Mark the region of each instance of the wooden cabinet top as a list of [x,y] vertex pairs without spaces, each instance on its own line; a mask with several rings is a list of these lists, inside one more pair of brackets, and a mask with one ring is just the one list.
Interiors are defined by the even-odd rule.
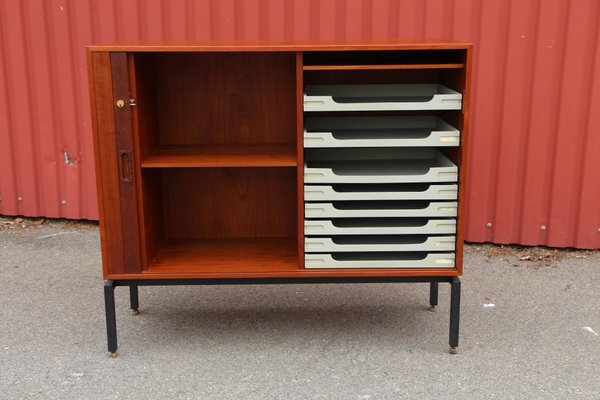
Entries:
[[357,50],[408,50],[441,49],[456,50],[472,48],[472,43],[434,39],[423,39],[397,40],[385,39],[383,40],[341,40],[267,41],[127,41],[88,46],[88,51],[95,52],[185,52],[222,51],[226,52],[237,51],[332,51]]

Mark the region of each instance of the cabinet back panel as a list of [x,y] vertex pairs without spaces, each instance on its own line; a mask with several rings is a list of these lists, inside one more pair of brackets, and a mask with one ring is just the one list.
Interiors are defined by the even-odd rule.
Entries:
[[464,63],[464,58],[465,50],[418,50],[386,51],[378,50],[376,51],[358,51],[328,52],[324,51],[314,52],[304,52],[303,56],[304,60],[304,65],[342,65],[405,64],[441,64]]
[[297,232],[296,209],[296,168],[200,168],[198,169],[167,169],[161,171],[162,178],[164,239],[190,238],[223,238],[296,237]]
[[424,70],[384,70],[338,71],[340,70],[330,71],[326,70],[322,71],[304,71],[304,85],[330,84],[391,84],[414,83],[430,83],[439,82],[440,70],[434,69],[426,69]]
[[295,53],[169,53],[154,55],[156,94],[156,110],[159,122],[158,145],[198,144],[295,144]]

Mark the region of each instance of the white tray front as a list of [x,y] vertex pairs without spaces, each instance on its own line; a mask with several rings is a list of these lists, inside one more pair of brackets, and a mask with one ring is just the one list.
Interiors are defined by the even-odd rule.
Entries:
[[459,110],[462,106],[462,94],[440,84],[418,84],[368,85],[356,84],[358,85],[305,85],[304,102],[304,111],[370,111],[403,110]]
[[304,143],[304,148],[357,147],[417,147],[434,146],[438,147],[459,146],[460,131],[438,117],[432,116],[412,116],[410,117],[341,117],[319,118],[306,118],[305,122]]
[[304,231],[306,236],[341,235],[394,235],[407,234],[411,235],[420,234],[456,234],[456,219],[396,218],[350,218],[352,219],[326,220],[305,220],[304,225],[305,227]]
[[384,236],[347,236],[325,237],[305,237],[305,253],[315,252],[319,253],[328,252],[398,252],[445,251],[455,251],[455,236],[434,236],[412,235],[388,235]]
[[307,253],[305,256],[305,268],[454,268],[455,264],[455,257],[454,253],[349,253],[323,254]]
[[304,188],[304,201],[366,200],[371,200],[375,199],[382,200],[457,200],[458,185],[454,184],[382,184],[378,185],[368,184],[339,184],[337,185],[306,185]]
[[[330,149],[329,155],[320,149],[307,152],[304,170],[304,182],[309,184],[346,183],[392,183],[457,182],[458,176],[458,168],[451,160],[438,150],[423,152],[422,148],[415,149],[410,158],[402,158],[400,155],[408,153],[399,151],[395,154],[391,153],[389,148],[383,149],[380,154],[374,149],[355,149],[354,154],[348,154],[349,159],[339,159],[343,155]],[[402,150],[413,150],[411,149],[398,149]],[[420,154],[422,158],[417,158]]]
[[456,217],[458,202],[452,202],[405,201],[352,201],[350,202],[318,203],[305,203],[305,218],[319,218],[323,219],[336,218],[348,218],[381,217],[385,218],[396,217]]

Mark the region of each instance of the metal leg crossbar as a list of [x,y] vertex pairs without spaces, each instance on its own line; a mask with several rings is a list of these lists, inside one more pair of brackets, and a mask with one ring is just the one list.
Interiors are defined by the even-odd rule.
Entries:
[[461,282],[458,277],[348,277],[344,278],[336,277],[334,278],[260,278],[226,279],[154,280],[125,280],[105,281],[104,286],[105,305],[108,351],[111,357],[116,357],[118,349],[115,304],[115,298],[114,294],[116,286],[129,286],[130,294],[130,306],[132,314],[139,315],[139,301],[138,286],[202,285],[233,285],[256,284],[297,284],[334,283],[359,283],[430,282],[430,310],[435,311],[438,304],[438,283],[443,282],[450,283],[451,287],[449,337],[450,353],[457,354],[459,341],[460,296]]

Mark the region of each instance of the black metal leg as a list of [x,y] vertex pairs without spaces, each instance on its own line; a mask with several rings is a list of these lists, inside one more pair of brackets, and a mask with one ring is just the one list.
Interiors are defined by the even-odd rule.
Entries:
[[430,305],[429,311],[435,311],[437,310],[438,300],[438,282],[431,282],[430,285],[430,297],[429,301]]
[[105,281],[104,287],[105,305],[107,335],[108,351],[112,357],[116,357],[117,345],[117,332],[116,323],[115,300],[114,294],[115,286],[113,281]]
[[460,306],[461,280],[457,277],[452,277],[451,283],[451,293],[450,316],[450,323],[449,338],[450,352],[454,354],[458,351],[459,338],[459,328]]
[[138,286],[136,285],[131,285],[129,286],[130,292],[130,308],[133,315],[135,315],[139,314],[139,301]]

